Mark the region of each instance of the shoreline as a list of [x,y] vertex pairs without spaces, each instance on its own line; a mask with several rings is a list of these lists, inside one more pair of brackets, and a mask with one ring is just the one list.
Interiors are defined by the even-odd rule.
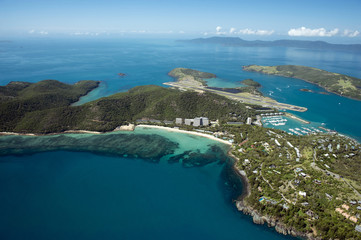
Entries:
[[161,126],[155,125],[147,125],[143,124],[137,125],[129,124],[131,125],[126,125],[120,126],[113,130],[114,131],[103,132],[84,130],[69,130],[62,132],[48,133],[44,134],[36,133],[27,133],[5,132],[0,132],[0,136],[7,136],[11,135],[22,136],[48,136],[52,135],[71,134],[103,134],[115,132],[120,132],[133,131],[138,127],[149,128],[162,129],[171,132],[175,132],[194,135],[207,138],[216,141],[220,142],[227,145],[231,146],[233,145],[229,141],[218,138],[212,135],[207,134],[193,131],[190,131]]
[[136,125],[136,127],[153,128],[166,130],[171,132],[175,132],[189,134],[198,136],[208,138],[212,140],[214,140],[230,146],[232,146],[232,143],[231,143],[226,140],[220,139],[211,135],[203,133],[191,131],[184,130],[167,127],[154,125],[150,125],[140,124],[141,125]]
[[290,118],[301,122],[305,124],[310,124],[310,122],[294,115],[290,113],[286,112],[285,115],[285,116]]
[[233,165],[233,169],[236,173],[241,179],[243,188],[242,193],[234,202],[235,205],[238,211],[242,212],[242,214],[251,216],[253,223],[259,225],[263,225],[267,222],[267,227],[272,228],[278,233],[284,235],[289,235],[295,237],[299,237],[312,240],[318,240],[318,238],[313,237],[312,233],[301,232],[285,224],[276,217],[264,215],[260,213],[246,202],[246,199],[251,195],[251,189],[249,181],[245,171],[241,170],[237,168],[236,163],[240,160],[232,154],[232,149],[229,149],[228,155],[235,160]]

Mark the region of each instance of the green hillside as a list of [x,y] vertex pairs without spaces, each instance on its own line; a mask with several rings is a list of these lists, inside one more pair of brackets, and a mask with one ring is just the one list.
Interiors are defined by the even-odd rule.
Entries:
[[244,105],[230,100],[216,94],[208,93],[187,92],[156,86],[141,86],[131,89],[127,92],[120,93],[107,97],[79,106],[70,106],[71,103],[78,99],[73,96],[75,95],[68,93],[76,90],[62,90],[70,87],[54,82],[48,84],[49,89],[47,94],[40,94],[39,91],[44,88],[42,84],[33,86],[31,85],[17,93],[14,90],[13,99],[0,104],[1,114],[0,122],[1,124],[0,131],[7,131],[33,133],[45,133],[60,132],[68,130],[79,130],[110,131],[120,125],[128,123],[143,118],[147,119],[168,120],[175,120],[176,117],[191,118],[202,116],[212,119],[218,119],[226,121],[231,113],[240,117],[236,120],[243,121],[249,116],[254,114],[253,110],[246,109]]

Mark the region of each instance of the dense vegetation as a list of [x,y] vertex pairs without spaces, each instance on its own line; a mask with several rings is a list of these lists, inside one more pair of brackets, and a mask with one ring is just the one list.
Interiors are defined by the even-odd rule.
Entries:
[[[13,90],[12,95],[12,99],[0,104],[1,113],[0,124],[0,131],[4,131],[40,133],[62,132],[68,130],[81,130],[110,131],[120,125],[133,122],[138,119],[174,120],[178,117],[185,118],[192,118],[202,116],[207,117],[211,119],[225,121],[229,119],[229,113],[239,116],[238,120],[244,120],[249,116],[253,116],[253,110],[246,109],[244,105],[230,100],[218,95],[210,93],[184,92],[177,90],[155,86],[142,86],[136,87],[124,93],[120,93],[85,104],[81,106],[70,106],[71,103],[77,100],[80,95],[74,94],[78,85],[82,85],[82,82],[73,86],[63,84],[56,81],[47,81],[36,84],[30,84],[27,89]],[[46,83],[46,88],[42,87]]]
[[98,86],[99,82],[93,81],[81,81],[73,85],[65,84],[55,80],[45,80],[37,83],[17,82],[11,82],[5,86],[0,86],[0,131],[15,131],[23,119],[33,115],[35,111],[39,111],[41,113],[47,110],[60,108],[63,107],[68,106],[72,103],[76,102],[79,98]]
[[324,88],[329,91],[343,96],[361,100],[361,79],[356,78],[336,73],[328,72],[320,69],[303,66],[290,65],[270,66],[266,66],[251,65],[247,66],[243,66],[243,70],[257,72],[265,74],[281,76],[295,78],[307,81],[318,85]]
[[239,82],[245,85],[257,88],[261,87],[261,84],[257,82],[252,79],[244,79],[246,80],[241,80],[243,81]]

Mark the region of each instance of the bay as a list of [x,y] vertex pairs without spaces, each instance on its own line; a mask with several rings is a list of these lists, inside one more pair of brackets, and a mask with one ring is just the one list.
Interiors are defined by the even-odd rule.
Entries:
[[[236,210],[233,201],[242,191],[242,185],[232,168],[232,160],[226,156],[227,146],[209,139],[191,135],[152,129],[138,129],[130,133],[113,133],[101,135],[83,134],[72,134],[34,137],[24,136],[8,136],[0,138],[0,150],[3,154],[0,158],[0,239],[170,239],[233,239],[237,238],[254,239],[291,239],[282,236],[265,226],[254,225],[249,217],[243,215]],[[150,136],[148,145],[143,146],[149,152],[160,148],[153,144],[167,145],[157,156],[157,161],[151,161],[142,155],[143,150],[138,140],[146,138]],[[136,139],[137,135],[141,137],[127,145],[119,146],[118,151],[102,151],[104,146],[111,147],[108,142],[115,142],[114,146],[131,136]],[[184,162],[184,153],[188,154],[188,162],[202,162],[202,159],[208,159],[206,163],[191,165],[179,162],[167,161],[172,157],[181,155]],[[72,151],[63,151],[55,149],[67,149]],[[89,147],[84,153],[84,145]],[[4,153],[4,149],[13,151]]]
[[[185,239],[233,239],[237,238],[256,239],[287,239],[264,226],[253,225],[250,218],[237,212],[232,201],[240,191],[227,176],[232,176],[227,161],[220,161],[227,149],[211,148],[209,139],[192,138],[186,139],[172,132],[142,132],[139,136],[125,138],[134,142],[144,139],[149,141],[140,146],[114,141],[114,136],[88,139],[92,144],[71,138],[71,143],[82,143],[81,147],[69,144],[69,139],[55,135],[48,139],[27,137],[0,137],[2,144],[0,159],[0,231],[2,239],[22,239],[26,238],[47,239],[111,239],[115,238],[130,239]],[[295,114],[315,124],[325,123],[326,127],[339,131],[360,140],[361,102],[334,95],[317,94],[324,90],[301,80],[243,72],[241,66],[250,64],[269,65],[292,64],[310,66],[361,78],[361,57],[358,53],[346,52],[318,51],[292,48],[245,48],[210,45],[191,45],[167,39],[138,40],[134,39],[16,39],[11,42],[0,42],[0,84],[4,85],[11,81],[24,81],[35,82],[45,79],[56,79],[70,84],[82,80],[101,80],[101,87],[82,99],[82,103],[141,85],[153,84],[157,85],[174,80],[166,74],[175,67],[185,67],[215,73],[218,78],[209,82],[214,87],[236,87],[242,79],[251,78],[262,84],[261,92],[279,101],[307,107],[307,112]],[[151,142],[175,151],[164,155],[159,152],[149,157]],[[198,167],[181,163],[189,151],[197,153],[194,161],[205,163]],[[311,89],[316,93],[300,92],[301,88]],[[101,147],[99,143],[108,143],[111,147]],[[213,160],[207,163],[203,154]],[[119,72],[127,74],[122,78],[118,77]],[[84,135],[72,136],[81,139]],[[172,156],[174,161],[168,161]]]

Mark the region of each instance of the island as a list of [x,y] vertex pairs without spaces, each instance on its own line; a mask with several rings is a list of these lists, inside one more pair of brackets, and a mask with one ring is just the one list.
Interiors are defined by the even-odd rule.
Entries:
[[261,84],[257,82],[252,79],[246,79],[239,82],[245,85],[250,86],[257,88],[261,87]]
[[323,41],[315,41],[295,40],[283,39],[279,40],[269,41],[256,40],[250,41],[237,37],[223,37],[215,36],[217,37],[200,38],[185,40],[177,40],[184,43],[201,44],[215,44],[224,46],[237,47],[290,47],[308,49],[336,50],[339,51],[361,51],[361,44],[334,44]]
[[[277,113],[278,110],[261,108],[220,94],[205,90],[203,83],[195,78],[205,75],[196,71],[179,70],[175,74],[183,81],[191,82],[195,88],[168,88],[152,85],[135,87],[125,92],[119,93],[90,102],[80,106],[70,105],[100,83],[96,81],[81,81],[73,85],[65,84],[55,80],[47,80],[36,83],[14,82],[0,88],[0,130],[4,135],[13,134],[47,134],[90,131],[98,133],[121,130],[124,125],[142,125],[166,127],[175,131],[182,130],[186,132],[198,133],[227,142],[230,146],[229,153],[234,159],[234,171],[243,179],[244,193],[233,201],[240,211],[252,216],[254,222],[258,224],[266,223],[280,233],[312,239],[360,239],[361,233],[357,231],[360,227],[361,201],[361,145],[353,139],[334,132],[318,133],[307,136],[290,135],[284,131],[265,128],[257,124],[260,112]],[[175,156],[170,162],[176,163],[181,160]],[[187,167],[197,165],[186,162]],[[91,151],[83,145],[84,151]],[[98,154],[105,150],[97,149]],[[210,162],[204,161],[204,165]]]
[[337,73],[334,73],[319,69],[311,67],[295,65],[264,66],[256,65],[250,65],[246,66],[243,66],[243,70],[246,71],[256,72],[264,74],[281,76],[300,79],[317,85],[325,89],[330,92],[346,97],[354,99],[361,100],[361,79]]
[[127,75],[124,73],[118,73],[117,75],[120,77],[125,77]]
[[308,92],[313,93],[314,91],[310,89],[309,89],[301,88],[303,89],[298,89],[303,92]]

